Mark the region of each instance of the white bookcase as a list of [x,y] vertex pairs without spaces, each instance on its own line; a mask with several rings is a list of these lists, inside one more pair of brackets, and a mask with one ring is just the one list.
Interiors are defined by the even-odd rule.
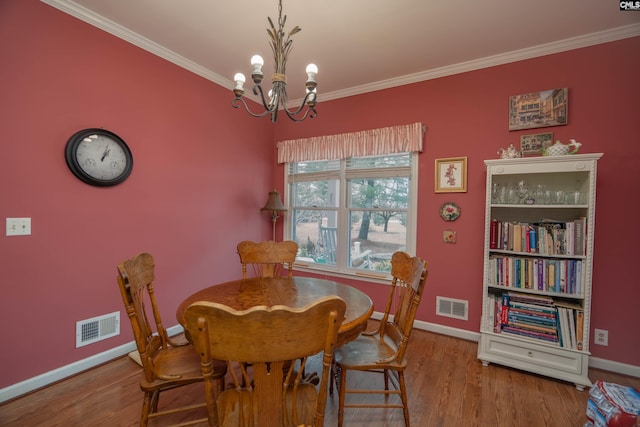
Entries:
[[[487,160],[483,293],[483,303],[478,358],[485,366],[494,363],[574,383],[579,391],[592,385],[588,377],[590,316],[597,162],[602,153],[545,157]],[[547,300],[548,308],[543,305],[526,306],[527,299]]]

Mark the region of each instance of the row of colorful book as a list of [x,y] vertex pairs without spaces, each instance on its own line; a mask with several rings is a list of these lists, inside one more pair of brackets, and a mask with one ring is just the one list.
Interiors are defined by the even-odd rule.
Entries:
[[551,297],[525,294],[514,292],[505,292],[500,295],[494,295],[494,301],[492,310],[494,322],[494,332],[514,335],[539,340],[549,344],[572,349],[583,350],[584,313],[581,307],[554,301]]
[[532,289],[543,291],[581,295],[583,290],[583,261],[574,259],[554,259],[506,256],[495,254],[489,257],[489,284],[493,285],[517,288]]
[[586,235],[586,218],[579,218],[571,221],[553,221],[549,220],[532,223],[501,221],[492,218],[490,225],[490,249],[502,249],[517,252],[538,253],[544,255],[558,255],[581,256],[585,255]]

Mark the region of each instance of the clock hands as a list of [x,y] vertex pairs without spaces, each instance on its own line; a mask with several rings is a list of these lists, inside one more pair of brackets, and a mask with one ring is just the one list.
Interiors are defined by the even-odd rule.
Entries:
[[110,153],[110,149],[108,145],[105,149],[101,158],[101,162],[103,162],[104,161],[106,157],[108,157]]

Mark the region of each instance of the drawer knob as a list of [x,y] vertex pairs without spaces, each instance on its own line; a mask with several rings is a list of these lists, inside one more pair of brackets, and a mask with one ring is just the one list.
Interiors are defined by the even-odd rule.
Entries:
[[529,357],[533,357],[533,352],[529,351],[528,354]]

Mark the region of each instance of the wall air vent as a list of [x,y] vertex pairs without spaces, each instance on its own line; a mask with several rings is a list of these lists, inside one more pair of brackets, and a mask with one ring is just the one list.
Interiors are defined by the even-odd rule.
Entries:
[[110,337],[119,335],[120,331],[120,311],[112,313],[76,322],[76,348],[84,346]]
[[436,298],[436,315],[454,318],[464,320],[468,320],[468,301],[449,298],[438,296]]

